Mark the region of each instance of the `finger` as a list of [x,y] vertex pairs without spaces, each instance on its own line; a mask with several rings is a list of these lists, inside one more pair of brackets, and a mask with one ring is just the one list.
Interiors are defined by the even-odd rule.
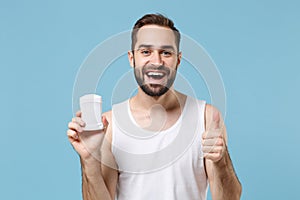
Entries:
[[215,162],[219,161],[222,157],[222,154],[220,153],[206,153],[208,154],[204,154],[204,158],[211,160],[214,162]]
[[70,122],[68,125],[69,129],[72,129],[73,130],[81,133],[83,130],[81,126],[77,123],[73,122]]
[[202,140],[202,146],[223,146],[224,144],[223,139],[221,138],[216,138],[212,139],[206,139]]
[[78,123],[81,127],[84,127],[86,124],[82,119],[81,117],[74,117],[73,119],[72,117],[72,122]]
[[78,140],[79,137],[78,136],[77,132],[73,130],[69,129],[68,129],[67,133],[68,137],[74,140]]
[[222,132],[218,130],[207,130],[209,131],[205,131],[202,136],[203,141],[204,140],[207,139],[222,138],[223,136],[222,137]]
[[81,113],[82,114],[80,110],[76,112],[76,117],[81,117]]
[[204,154],[215,153],[222,153],[223,147],[221,146],[204,146],[203,148],[202,146],[202,151]]

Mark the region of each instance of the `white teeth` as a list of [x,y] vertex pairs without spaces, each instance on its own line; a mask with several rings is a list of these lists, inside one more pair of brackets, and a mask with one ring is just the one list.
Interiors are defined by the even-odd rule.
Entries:
[[150,72],[146,74],[149,76],[162,76],[165,74],[158,72]]

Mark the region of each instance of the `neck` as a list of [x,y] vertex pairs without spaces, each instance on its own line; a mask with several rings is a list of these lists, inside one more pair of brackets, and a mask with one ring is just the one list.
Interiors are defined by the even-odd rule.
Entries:
[[171,88],[163,95],[158,97],[154,97],[150,96],[143,92],[141,88],[139,88],[138,91],[137,95],[132,98],[131,101],[131,106],[133,106],[138,109],[144,110],[148,110],[152,108],[153,106],[158,105],[162,106],[165,110],[170,110],[175,109],[182,106],[184,104],[186,96],[176,91],[172,88]]

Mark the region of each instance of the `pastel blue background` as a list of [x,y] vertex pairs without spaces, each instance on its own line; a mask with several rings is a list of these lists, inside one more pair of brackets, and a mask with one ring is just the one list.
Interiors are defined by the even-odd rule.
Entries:
[[[229,148],[234,165],[243,187],[242,199],[248,200],[283,199],[300,199],[299,189],[300,181],[299,130],[300,42],[300,2],[295,0],[279,1],[264,0],[240,1],[187,1],[101,1],[55,0],[51,1],[23,0],[0,1],[0,58],[1,74],[0,85],[2,93],[1,97],[0,182],[0,199],[26,199],[30,200],[81,199],[80,168],[78,157],[73,150],[66,137],[67,123],[72,117],[72,90],[77,71],[89,52],[98,44],[112,35],[131,28],[136,19],[149,12],[160,12],[172,18],[181,31],[193,38],[205,48],[218,66],[225,85],[227,97],[227,110],[226,121],[229,137]],[[101,88],[105,99],[109,98],[106,88]],[[122,67],[130,68],[125,59]],[[104,110],[109,110],[109,104],[105,103]]]

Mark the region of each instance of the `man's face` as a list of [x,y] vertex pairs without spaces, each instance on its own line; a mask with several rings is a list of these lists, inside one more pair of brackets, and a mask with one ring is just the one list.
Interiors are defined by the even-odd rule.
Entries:
[[135,46],[134,53],[129,52],[129,59],[131,64],[134,68],[134,72],[136,80],[139,85],[143,91],[147,94],[151,96],[160,96],[166,93],[173,84],[176,76],[176,71],[181,59],[181,55],[178,51],[175,41],[175,36],[172,30],[168,28],[155,25],[146,25],[139,29],[137,33],[137,40]]

